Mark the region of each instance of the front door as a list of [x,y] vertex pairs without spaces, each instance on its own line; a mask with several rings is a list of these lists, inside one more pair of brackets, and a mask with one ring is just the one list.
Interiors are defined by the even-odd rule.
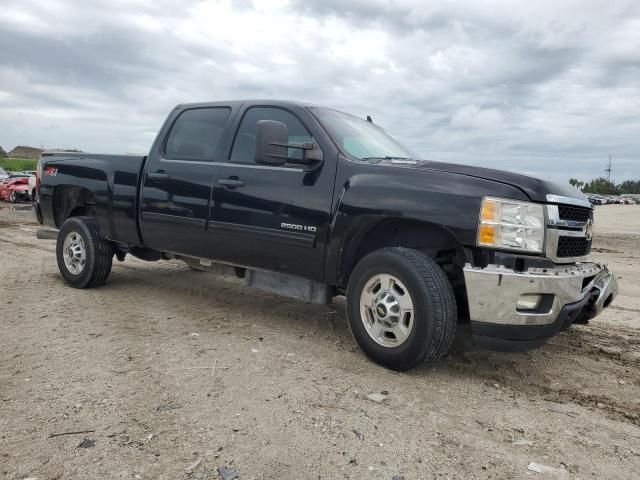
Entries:
[[[213,186],[213,200],[209,233],[216,259],[234,264],[290,273],[317,280],[322,280],[325,244],[328,232],[336,163],[336,155],[324,137],[319,142],[308,125],[313,124],[309,112],[301,108],[296,112],[277,107],[253,106],[244,110],[226,160],[217,164]],[[256,129],[259,120],[274,120],[287,124],[290,142],[316,142],[324,151],[324,163],[315,171],[307,172],[300,165],[270,166],[255,163]],[[300,150],[292,150],[290,154],[301,154]]]
[[168,131],[158,137],[167,139],[162,144],[154,145],[146,166],[141,197],[141,229],[145,245],[153,249],[201,257],[211,257],[211,246],[208,242],[206,227],[209,213],[216,158],[231,112],[228,106],[188,108],[174,112],[168,123]]

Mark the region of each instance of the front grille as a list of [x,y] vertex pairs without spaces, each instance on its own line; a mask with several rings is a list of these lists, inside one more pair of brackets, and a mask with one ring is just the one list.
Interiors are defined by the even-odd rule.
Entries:
[[578,222],[585,223],[592,218],[593,210],[589,208],[578,207],[565,205],[559,205],[558,208],[559,219],[561,220]]
[[557,258],[578,257],[585,256],[589,254],[591,246],[591,241],[586,239],[585,237],[560,236],[558,240]]

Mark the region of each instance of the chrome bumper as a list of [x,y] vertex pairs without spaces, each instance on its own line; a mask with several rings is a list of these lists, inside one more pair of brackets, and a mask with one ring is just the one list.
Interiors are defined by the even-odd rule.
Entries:
[[[618,288],[615,276],[603,265],[595,263],[579,263],[568,266],[557,266],[552,269],[544,269],[532,268],[525,272],[519,272],[496,265],[490,265],[485,268],[475,268],[468,264],[464,269],[464,273],[471,321],[488,324],[525,326],[530,325],[548,325],[555,322],[563,308],[567,305],[585,301],[580,318],[587,319],[597,316],[616,296]],[[544,300],[536,310],[527,311],[516,308],[521,295],[541,295]]]

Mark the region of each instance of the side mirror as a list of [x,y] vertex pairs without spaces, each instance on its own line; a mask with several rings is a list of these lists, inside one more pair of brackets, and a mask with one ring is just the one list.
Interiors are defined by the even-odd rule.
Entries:
[[[311,171],[316,169],[323,163],[323,152],[318,146],[311,142],[297,143],[288,143],[288,129],[285,123],[272,120],[261,120],[257,122],[255,158],[255,163],[273,165],[283,165],[287,163],[305,166],[305,171]],[[302,158],[290,158],[288,149],[297,149],[302,150]]]
[[288,151],[287,147],[288,135],[288,130],[286,125],[281,122],[270,120],[261,120],[257,122],[255,162],[260,164],[279,165],[286,164]]

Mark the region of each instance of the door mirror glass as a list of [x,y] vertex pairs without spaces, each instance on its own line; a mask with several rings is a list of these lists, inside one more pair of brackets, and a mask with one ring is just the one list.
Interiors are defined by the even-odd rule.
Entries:
[[272,120],[261,120],[257,122],[256,141],[255,162],[259,164],[278,165],[282,165],[286,163],[288,158],[288,150],[287,146],[288,138],[288,129],[286,124]]

